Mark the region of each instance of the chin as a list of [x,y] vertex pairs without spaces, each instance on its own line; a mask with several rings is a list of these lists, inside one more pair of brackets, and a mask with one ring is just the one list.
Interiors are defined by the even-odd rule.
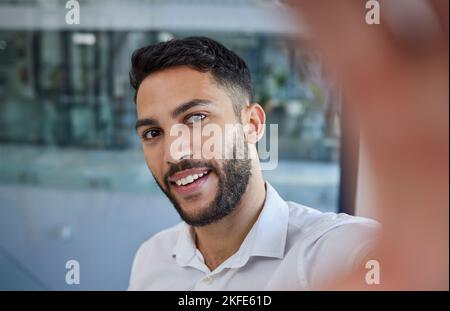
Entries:
[[211,203],[210,201],[202,200],[193,200],[191,201],[185,201],[181,204],[181,208],[184,214],[191,216],[194,216],[204,212],[204,211],[208,209]]

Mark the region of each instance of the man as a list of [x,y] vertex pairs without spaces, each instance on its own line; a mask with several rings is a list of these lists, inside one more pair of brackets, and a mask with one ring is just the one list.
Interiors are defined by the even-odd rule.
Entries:
[[[131,84],[136,91],[135,99],[138,119],[135,127],[141,139],[146,162],[158,185],[170,200],[183,220],[180,224],[159,233],[144,243],[138,251],[133,264],[129,290],[299,290],[319,288],[361,266],[375,240],[377,222],[343,214],[323,213],[292,202],[285,202],[262,176],[259,160],[256,156],[256,144],[263,134],[265,114],[261,106],[252,102],[252,85],[249,71],[243,60],[220,44],[208,38],[193,37],[168,41],[139,49],[132,55]],[[195,139],[195,130],[213,125],[221,129],[223,134],[206,140],[206,134],[202,131],[201,139]],[[181,138],[173,134],[184,128],[189,132]],[[214,147],[223,142],[223,148],[204,148],[212,140]],[[224,150],[232,150],[232,157],[226,157]],[[240,148],[245,157],[237,157]],[[230,130],[227,125],[240,125]]]

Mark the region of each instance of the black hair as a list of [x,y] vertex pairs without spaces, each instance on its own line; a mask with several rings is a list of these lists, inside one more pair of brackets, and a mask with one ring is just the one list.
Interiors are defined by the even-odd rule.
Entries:
[[238,116],[241,110],[247,102],[253,101],[253,91],[250,72],[246,64],[239,56],[216,41],[206,37],[186,37],[188,38],[174,39],[141,48],[134,51],[131,60],[130,83],[135,91],[134,99],[135,101],[139,87],[143,80],[152,73],[162,70],[179,66],[187,66],[197,71],[210,73],[217,83],[228,91],[233,103],[234,110]]

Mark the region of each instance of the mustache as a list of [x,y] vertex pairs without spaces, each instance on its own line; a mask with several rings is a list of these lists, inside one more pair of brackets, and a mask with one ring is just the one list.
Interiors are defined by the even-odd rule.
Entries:
[[187,160],[187,159],[179,162],[175,164],[171,164],[168,170],[164,176],[164,181],[168,186],[169,182],[169,177],[174,174],[178,172],[183,170],[195,168],[202,167],[209,169],[212,171],[217,173],[219,168],[211,161],[199,161]]

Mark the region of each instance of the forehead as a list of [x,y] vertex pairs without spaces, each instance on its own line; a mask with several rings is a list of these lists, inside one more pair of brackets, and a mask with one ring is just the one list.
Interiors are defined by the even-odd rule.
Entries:
[[177,67],[159,71],[151,74],[143,80],[139,88],[136,99],[138,116],[157,116],[171,111],[182,103],[195,99],[205,99],[223,105],[231,105],[231,101],[223,88],[219,87],[210,73],[205,73],[194,70],[188,67]]

